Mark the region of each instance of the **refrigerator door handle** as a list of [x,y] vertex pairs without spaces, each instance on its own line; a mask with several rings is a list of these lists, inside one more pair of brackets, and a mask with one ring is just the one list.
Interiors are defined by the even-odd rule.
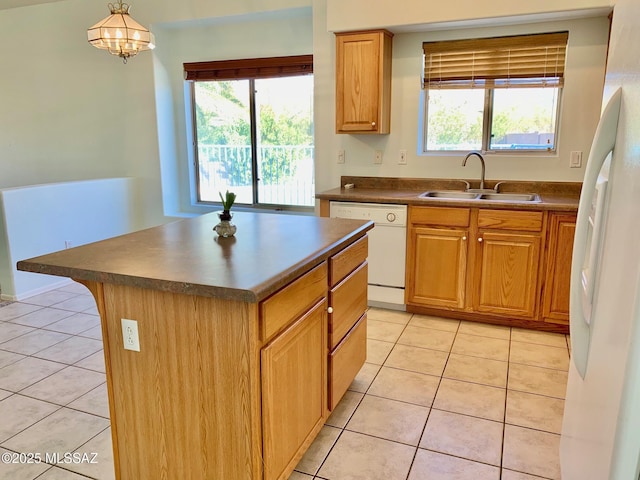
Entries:
[[[619,87],[606,105],[595,133],[587,163],[579,204],[575,235],[571,271],[570,304],[570,332],[572,359],[581,377],[585,378],[589,350],[592,321],[590,322],[590,312],[585,310],[584,300],[593,301],[584,298],[585,292],[582,282],[583,265],[588,254],[588,238],[597,239],[600,233],[595,231],[589,232],[589,219],[599,174],[605,160],[615,145],[622,92]],[[597,268],[594,264],[590,268]]]

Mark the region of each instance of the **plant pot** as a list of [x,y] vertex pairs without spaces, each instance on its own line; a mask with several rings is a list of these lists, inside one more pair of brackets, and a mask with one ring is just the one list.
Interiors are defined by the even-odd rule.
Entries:
[[224,237],[233,237],[237,230],[237,227],[231,222],[232,214],[228,212],[218,213],[220,221],[213,229],[219,236]]

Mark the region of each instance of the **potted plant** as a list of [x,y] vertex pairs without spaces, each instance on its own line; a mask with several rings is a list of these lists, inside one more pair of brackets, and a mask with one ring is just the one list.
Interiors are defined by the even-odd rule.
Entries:
[[230,210],[236,199],[236,194],[227,190],[225,195],[219,192],[223,209],[222,213],[218,213],[220,221],[214,228],[217,234],[222,237],[230,237],[234,235],[237,229],[237,227],[231,222],[232,214]]

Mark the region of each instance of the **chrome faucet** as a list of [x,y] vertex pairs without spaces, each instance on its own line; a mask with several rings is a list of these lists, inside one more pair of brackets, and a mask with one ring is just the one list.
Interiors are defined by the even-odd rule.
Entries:
[[474,155],[478,157],[480,159],[481,163],[480,189],[484,189],[485,177],[485,162],[483,156],[478,152],[471,152],[467,154],[462,163],[462,166],[466,166],[467,161],[469,157]]

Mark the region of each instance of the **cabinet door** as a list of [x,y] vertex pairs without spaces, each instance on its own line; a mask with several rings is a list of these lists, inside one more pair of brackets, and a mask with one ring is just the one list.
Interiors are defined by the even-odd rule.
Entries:
[[478,246],[475,265],[477,290],[474,297],[474,310],[481,312],[529,318],[533,318],[536,310],[537,287],[540,244],[540,235],[520,233],[486,232],[480,231],[478,238]]
[[462,309],[465,305],[465,289],[467,265],[467,246],[468,230],[440,228],[417,227],[411,229],[409,260],[408,264],[409,272],[407,302],[417,304],[439,307]]
[[564,214],[550,213],[549,218],[549,237],[546,264],[545,285],[543,299],[543,319],[548,322],[568,324],[569,320],[569,309],[570,275],[573,245],[576,223],[576,216],[572,214]]
[[264,479],[269,480],[278,478],[287,470],[292,471],[302,453],[300,449],[308,447],[308,443],[322,426],[326,417],[327,407],[327,327],[326,300],[323,299],[297,321],[273,340],[261,351]]
[[375,32],[336,34],[336,133],[389,133],[389,115],[388,110],[390,94],[391,64],[391,36],[386,32]]

